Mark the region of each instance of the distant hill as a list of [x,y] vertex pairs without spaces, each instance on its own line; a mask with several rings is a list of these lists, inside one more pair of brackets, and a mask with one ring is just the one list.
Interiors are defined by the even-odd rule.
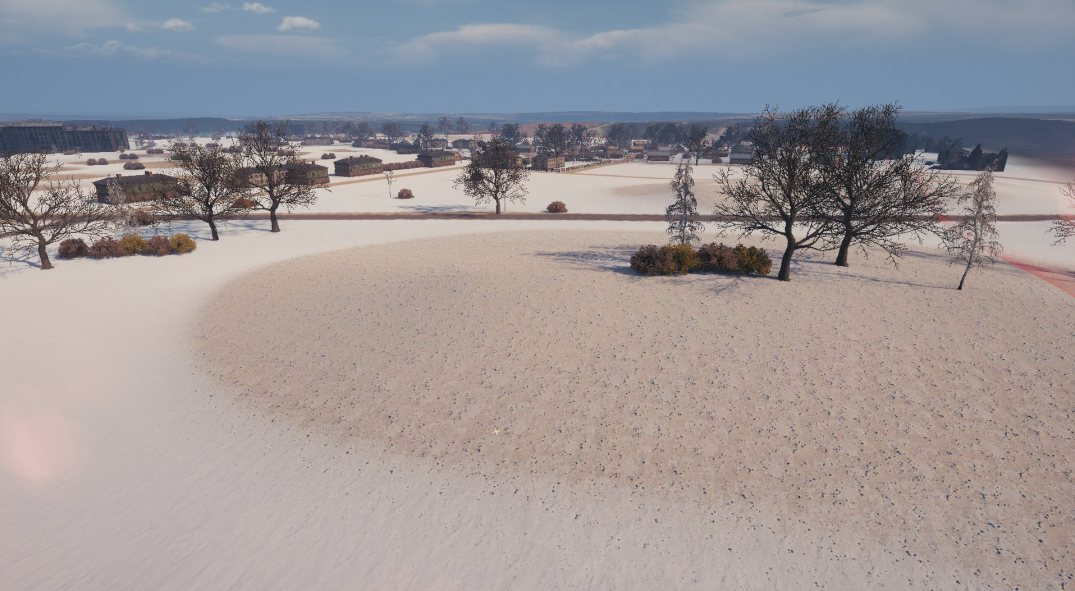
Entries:
[[898,125],[903,131],[921,133],[937,138],[948,136],[952,138],[962,137],[967,148],[981,142],[985,150],[994,152],[1006,147],[1011,155],[1046,160],[1075,168],[1075,122],[1056,119],[1039,119],[1020,117],[988,117],[932,122],[911,122],[901,118]]
[[70,120],[64,122],[79,125],[90,125],[120,127],[126,130],[131,135],[140,133],[163,134],[191,134],[202,135],[218,132],[226,133],[242,129],[246,122],[221,118],[205,117],[197,118],[111,120],[98,119]]

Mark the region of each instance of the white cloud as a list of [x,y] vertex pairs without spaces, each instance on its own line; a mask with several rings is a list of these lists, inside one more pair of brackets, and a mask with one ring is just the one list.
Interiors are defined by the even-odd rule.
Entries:
[[259,2],[244,2],[242,7],[244,11],[262,14],[266,14],[275,12],[274,8],[265,5]]
[[199,6],[199,9],[203,11],[212,13],[221,12],[232,11],[236,9],[235,6],[226,3],[212,2],[208,4]]
[[161,23],[161,28],[166,30],[186,32],[187,31],[192,31],[194,28],[193,24],[184,20],[176,18],[172,18]]
[[280,24],[277,28],[280,31],[303,30],[315,30],[320,29],[321,25],[315,20],[301,16],[285,16]]
[[0,0],[0,25],[4,29],[10,28],[16,32],[39,29],[74,34],[97,28],[122,27],[128,19],[124,12],[114,0]]
[[509,46],[525,48],[533,53],[534,62],[543,65],[567,65],[591,59],[624,59],[654,63],[705,52],[737,57],[826,48],[896,47],[925,42],[957,44],[978,42],[1023,47],[1062,43],[1075,16],[1075,3],[1070,0],[1024,0],[1016,7],[1002,0],[904,0],[897,4],[883,0],[700,0],[680,6],[668,21],[640,28],[605,30],[583,35],[571,34],[548,27],[510,23],[466,25],[450,31],[435,32],[410,39],[395,48],[395,56],[402,61],[431,61],[441,54],[474,47]]
[[114,40],[110,40],[99,44],[84,42],[64,48],[64,53],[69,55],[110,58],[119,57],[128,57],[143,60],[156,60],[167,59],[190,60],[192,56],[153,47],[141,47],[127,44]]
[[346,52],[335,40],[326,38],[307,35],[236,35],[223,35],[215,40],[217,44],[227,48],[252,53],[294,55],[309,57],[343,56]]

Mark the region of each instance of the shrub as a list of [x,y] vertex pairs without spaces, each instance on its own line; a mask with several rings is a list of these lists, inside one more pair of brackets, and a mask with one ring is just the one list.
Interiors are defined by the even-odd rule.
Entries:
[[700,269],[701,261],[697,252],[689,244],[660,246],[650,245],[642,246],[631,258],[631,268],[642,275],[679,275]]
[[162,148],[148,148],[146,151],[147,154],[164,154],[164,149]]
[[630,258],[630,267],[641,275],[658,275],[667,274],[667,270],[671,268],[671,263],[667,253],[662,248],[655,245],[644,245]]
[[86,163],[84,163],[88,166],[93,166],[97,165],[97,161],[96,160],[91,158],[92,159],[87,159]]
[[171,250],[168,238],[160,235],[155,235],[145,240],[143,251],[142,254],[153,256],[163,256],[171,254]]
[[142,254],[144,252],[146,245],[145,239],[141,236],[137,234],[126,234],[118,241],[125,254],[129,256],[132,255]]
[[567,209],[566,204],[561,201],[553,201],[547,206],[546,211],[549,213],[566,213]]
[[60,258],[65,259],[70,259],[88,256],[89,248],[84,240],[77,238],[63,240],[59,246],[58,253]]
[[245,197],[241,197],[235,200],[235,205],[237,208],[248,209],[254,208],[258,203],[252,199]]
[[763,249],[754,247],[745,247],[742,245],[737,245],[734,252],[737,263],[738,272],[748,274],[769,275],[772,265],[772,260]]
[[106,165],[108,164],[108,160],[102,157],[103,158],[98,158],[96,162],[98,166],[99,165]]
[[734,249],[723,244],[711,243],[699,247],[698,254],[700,261],[699,270],[711,272],[733,273],[738,272],[738,261]]
[[415,194],[409,189],[401,189],[396,196],[400,199],[413,199]]
[[145,169],[145,165],[143,163],[130,161],[124,164],[123,167],[126,170],[140,170]]
[[88,256],[97,259],[120,257],[128,255],[120,242],[111,237],[106,237],[96,241],[89,247]]
[[196,249],[196,243],[189,235],[182,233],[178,233],[168,238],[170,252],[174,254],[184,254],[192,252]]
[[336,157],[335,153],[334,153],[328,152],[330,153],[324,153],[321,155],[321,159],[326,160],[333,159],[337,158]]
[[697,252],[690,244],[677,244],[663,247],[669,251],[672,263],[671,274],[686,274],[692,271],[697,271],[700,267],[701,262]]
[[127,219],[127,223],[131,225],[140,226],[149,226],[154,224],[157,220],[152,213],[144,209],[132,209],[128,211]]

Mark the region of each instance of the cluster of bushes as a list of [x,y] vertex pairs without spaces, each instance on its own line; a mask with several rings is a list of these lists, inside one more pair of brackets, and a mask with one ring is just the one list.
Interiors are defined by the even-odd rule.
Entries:
[[567,209],[566,204],[561,201],[553,201],[547,206],[546,211],[549,213],[566,213]]
[[84,240],[77,238],[64,240],[59,247],[59,257],[65,259],[87,257],[96,259],[113,258],[138,255],[159,256],[174,254],[186,254],[196,249],[196,242],[185,233],[178,233],[171,236],[158,235],[147,238],[137,234],[127,234],[118,239],[111,237],[102,238],[88,245]]
[[164,149],[162,148],[149,148],[145,150],[147,154],[164,154]]
[[329,152],[321,154],[321,159],[325,160],[329,160],[337,158],[336,157],[335,153]]
[[104,165],[108,165],[108,160],[104,158],[93,159],[91,158],[86,160],[86,166]]
[[644,245],[631,257],[630,264],[632,269],[643,275],[679,275],[694,272],[708,272],[767,275],[771,272],[772,260],[763,249],[738,245],[733,248],[723,244],[711,243],[695,249],[690,244],[681,244],[660,246],[652,245]]
[[252,209],[258,205],[256,201],[247,197],[241,197],[236,199],[234,204],[236,208],[247,209]]
[[404,188],[399,191],[397,195],[397,199],[413,199],[415,194],[409,189]]
[[129,153],[123,152],[125,153],[120,153],[119,158],[121,160],[138,160],[139,156],[134,153]]
[[126,170],[141,170],[146,168],[144,163],[139,162],[129,161],[124,164],[123,167]]

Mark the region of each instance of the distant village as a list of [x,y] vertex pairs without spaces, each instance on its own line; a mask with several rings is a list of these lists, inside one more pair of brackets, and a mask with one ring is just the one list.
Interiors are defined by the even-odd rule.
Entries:
[[[716,136],[702,123],[611,124],[595,127],[578,124],[538,124],[528,135],[519,123],[493,124],[486,130],[472,133],[462,116],[453,123],[443,118],[438,126],[426,123],[410,133],[399,123],[387,122],[375,133],[368,123],[343,123],[329,133],[324,131],[292,135],[286,148],[348,146],[415,156],[413,161],[387,163],[373,155],[351,155],[337,160],[332,152],[322,153],[321,162],[331,161],[331,169],[316,160],[284,163],[282,172],[290,183],[317,186],[328,186],[330,174],[339,177],[359,177],[412,168],[437,168],[453,165],[469,157],[474,142],[497,135],[513,142],[519,166],[530,170],[556,172],[620,161],[670,162],[679,157],[690,157],[696,162],[748,165],[754,157],[753,146],[746,139],[750,126],[733,123]],[[131,148],[131,141],[125,129],[100,126],[78,126],[46,121],[0,122],[0,154],[33,153],[61,153],[66,154],[118,152],[126,170],[143,170],[142,174],[116,174],[93,182],[99,202],[113,203],[112,193],[121,191],[124,202],[147,201],[178,186],[178,179],[165,173],[146,171]],[[970,151],[962,147],[962,140],[924,138],[915,136],[904,139],[905,151],[912,153],[917,144],[940,151],[937,160],[927,162],[937,168],[979,170],[990,162],[998,172],[1004,170],[1008,152],[984,153],[980,144]],[[183,141],[180,135],[139,133],[134,136],[134,145],[148,154],[164,154],[167,146]],[[213,133],[211,147],[234,136]],[[106,158],[86,160],[88,166],[107,164]],[[252,169],[241,172],[240,177],[259,173]],[[230,145],[222,149],[239,151],[238,145]]]

